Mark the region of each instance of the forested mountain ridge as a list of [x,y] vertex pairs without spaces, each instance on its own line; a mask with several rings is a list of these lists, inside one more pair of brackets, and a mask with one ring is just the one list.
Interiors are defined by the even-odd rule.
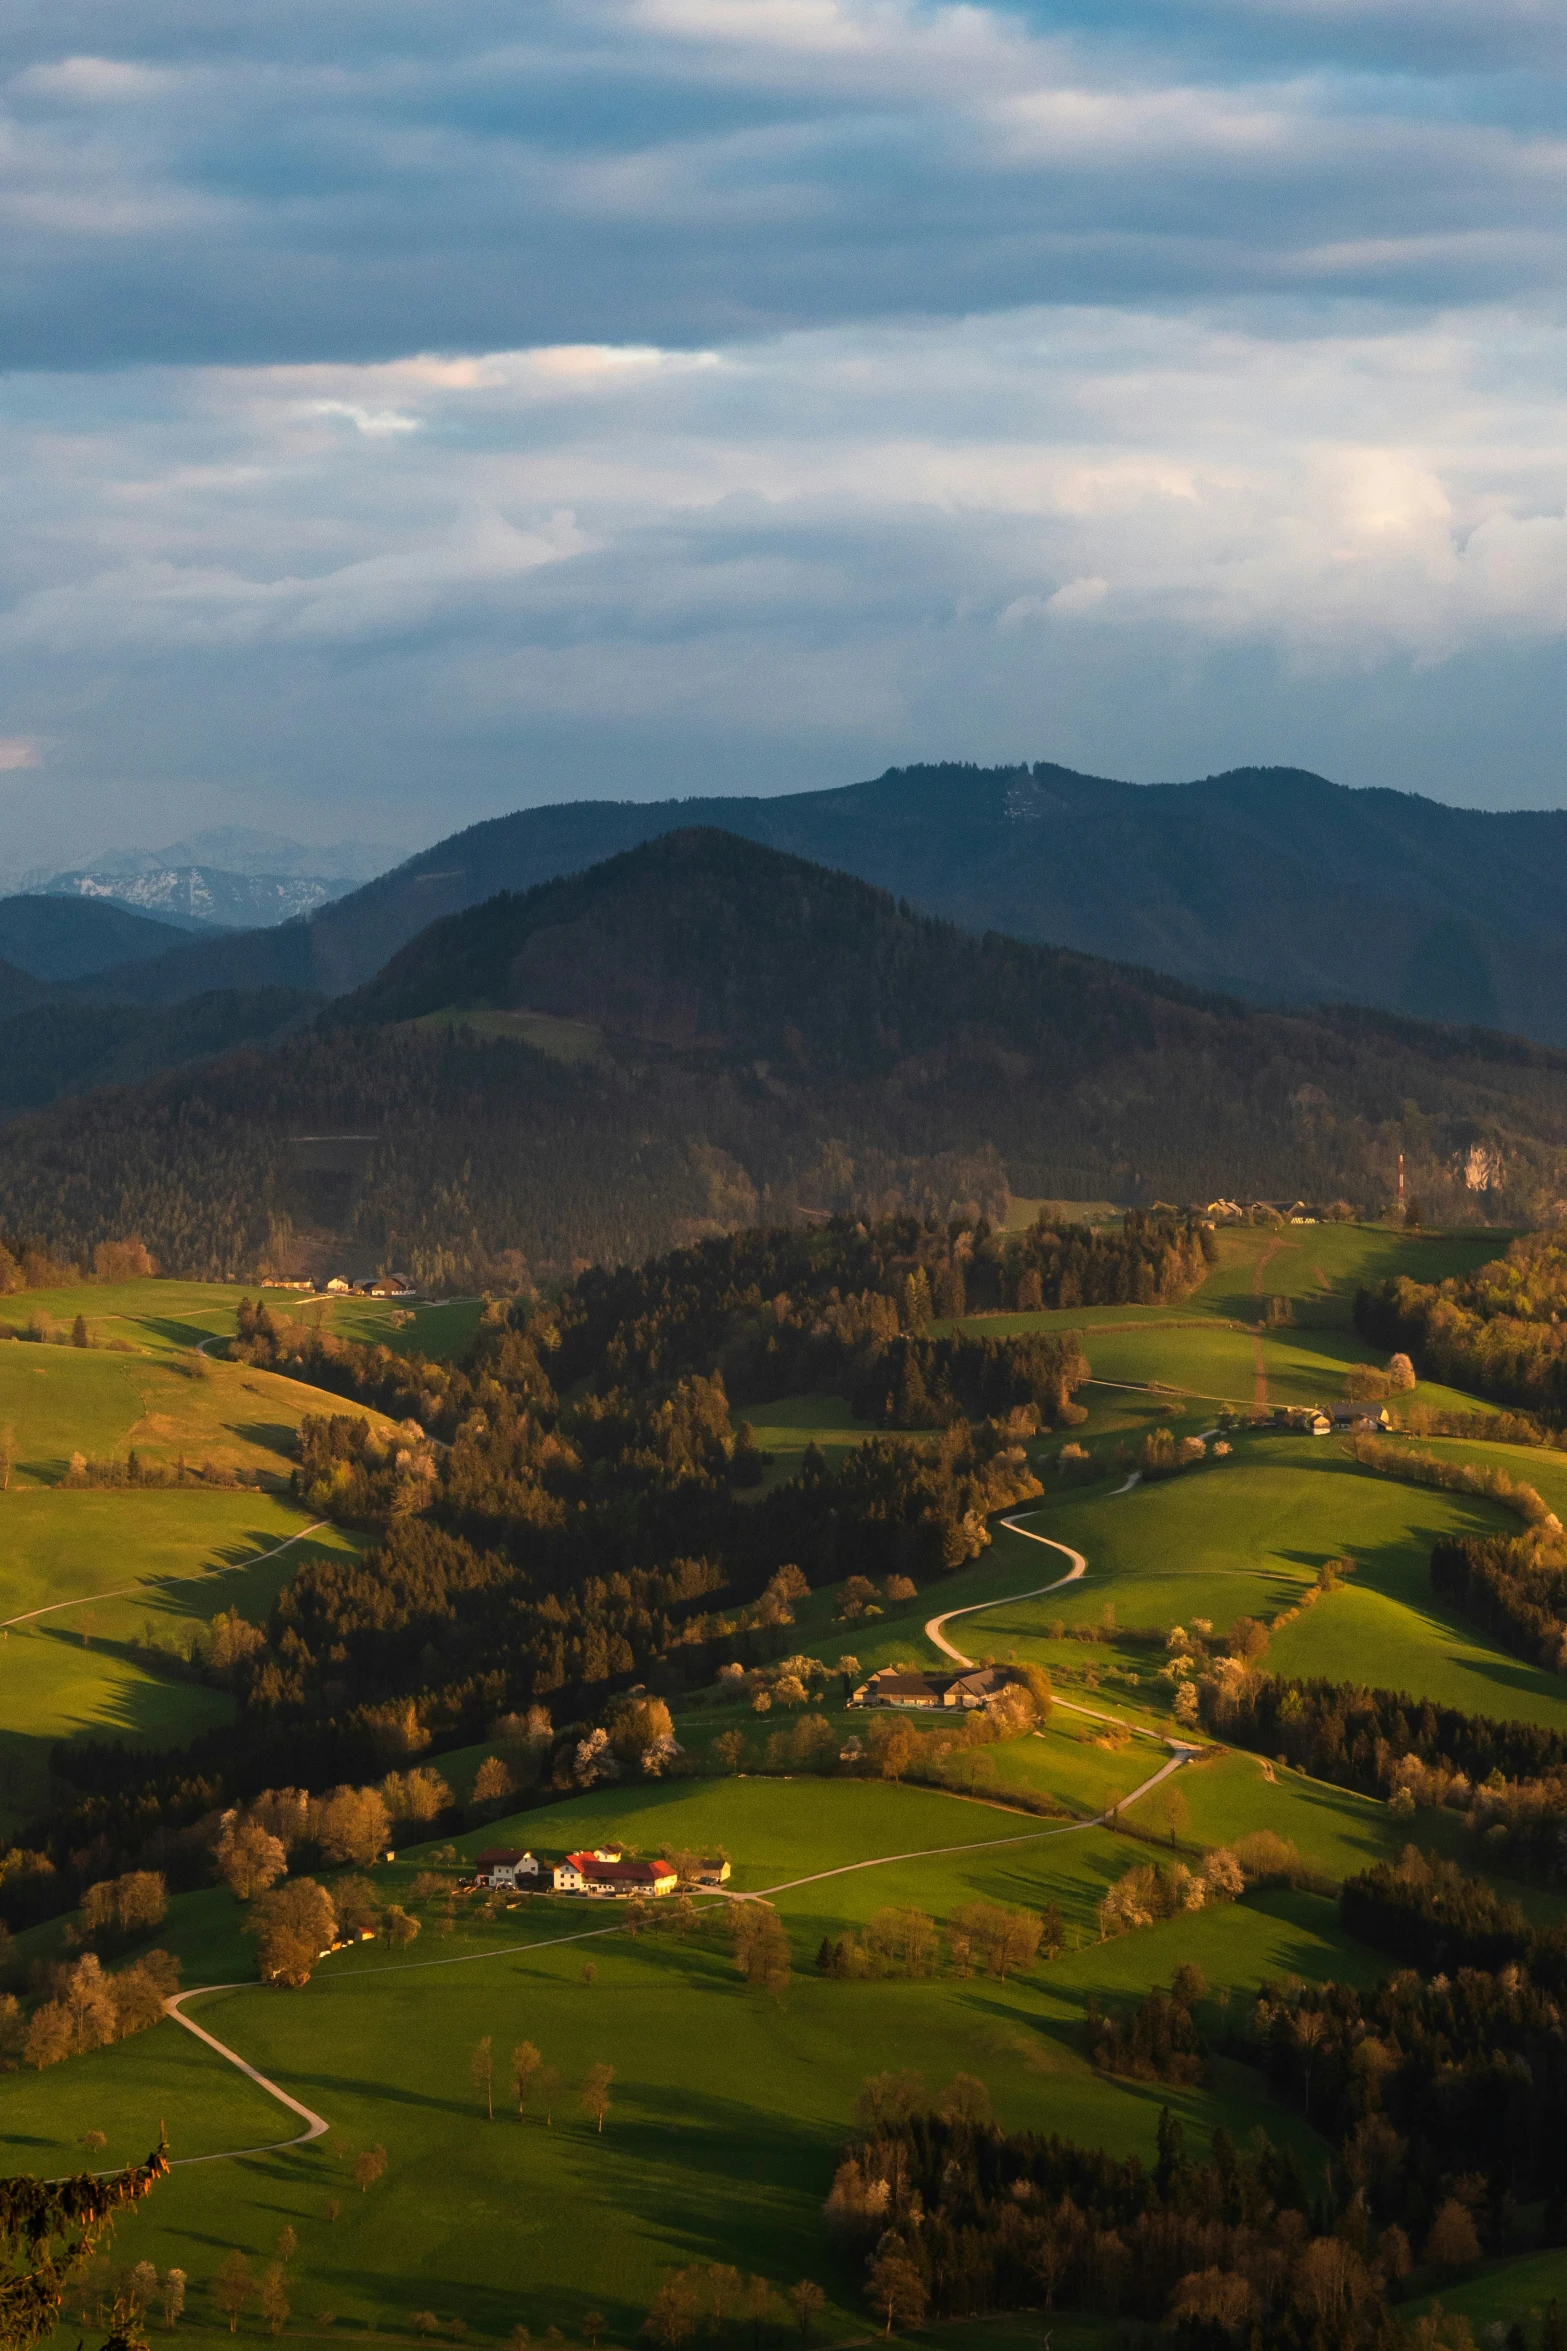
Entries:
[[[704,1233],[807,1213],[999,1214],[1009,1195],[1149,1201],[1286,1195],[1381,1208],[1392,1193],[1399,1151],[1430,1216],[1528,1221],[1567,1191],[1567,1055],[1482,1032],[1432,1028],[1348,1008],[1307,1015],[1258,1009],[1064,951],[963,933],[850,879],[709,830],[654,841],[585,875],[450,917],[406,948],[378,979],[281,1044],[61,1105],[0,1131],[0,1184],[13,1230],[68,1258],[134,1230],[170,1271],[240,1277],[291,1266],[308,1236],[346,1262],[406,1268],[427,1284],[522,1283],[592,1260],[622,1262]],[[340,1161],[300,1152],[300,1137],[343,1140]]]
[[0,1120],[97,1088],[137,1082],[164,1070],[208,1059],[244,1045],[271,1042],[308,1019],[319,1006],[320,998],[281,988],[212,991],[165,1007],[82,1001],[0,967]]
[[898,769],[852,786],[761,799],[733,796],[641,803],[587,801],[519,811],[453,835],[301,923],[189,946],[113,975],[117,990],[150,1002],[202,989],[280,984],[338,995],[360,984],[431,921],[486,899],[576,872],[670,831],[706,824],[858,876],[962,925],[1135,963],[1262,1002],[1357,1001],[1428,1018],[1481,1023],[1567,1044],[1567,986],[1556,951],[1567,894],[1567,812],[1466,810],[1387,790],[1349,790],[1303,770],[1243,769],[1191,783],[1139,787],[1045,763],[988,769],[954,763]]
[[41,981],[63,983],[164,953],[185,943],[186,934],[174,925],[103,900],[25,894],[0,898],[0,958]]

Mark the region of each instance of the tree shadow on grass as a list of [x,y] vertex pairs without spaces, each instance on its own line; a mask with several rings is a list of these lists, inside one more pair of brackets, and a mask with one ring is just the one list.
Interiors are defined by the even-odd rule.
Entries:
[[296,1457],[297,1431],[293,1423],[258,1420],[247,1420],[227,1424],[232,1435],[241,1441],[274,1454],[292,1464]]
[[35,1735],[0,1726],[0,1821],[17,1824],[43,1810],[47,1796],[51,1771],[50,1757],[54,1736]]
[[[139,1744],[167,1745],[194,1737],[201,1729],[233,1720],[233,1697],[194,1681],[189,1672],[170,1658],[168,1674],[158,1672],[156,1653],[140,1651],[127,1642],[110,1640],[94,1632],[88,1654],[127,1666],[129,1670],[93,1694],[90,1713],[68,1698],[72,1711],[69,1730],[55,1734],[62,1738],[120,1738]],[[45,1631],[40,1637],[66,1650],[79,1645],[64,1631]]]
[[204,1325],[175,1318],[129,1313],[119,1318],[179,1349],[192,1349],[204,1340],[212,1339],[215,1349],[228,1344],[226,1335],[215,1332]]

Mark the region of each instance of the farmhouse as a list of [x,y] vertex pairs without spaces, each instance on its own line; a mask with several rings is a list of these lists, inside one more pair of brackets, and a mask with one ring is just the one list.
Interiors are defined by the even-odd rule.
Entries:
[[532,1851],[510,1848],[487,1848],[478,1855],[475,1866],[475,1881],[495,1889],[522,1886],[537,1887],[541,1876],[541,1865]]
[[679,1875],[668,1861],[626,1861],[616,1852],[608,1856],[598,1851],[572,1854],[554,1870],[555,1890],[605,1898],[623,1899],[638,1895],[660,1897],[676,1891]]
[[1292,1433],[1324,1437],[1330,1433],[1333,1425],[1326,1413],[1315,1407],[1280,1406],[1273,1409],[1272,1424]]
[[986,1667],[951,1675],[936,1673],[905,1673],[892,1668],[880,1670],[855,1690],[848,1702],[851,1707],[890,1707],[908,1710],[971,1710],[988,1706],[1015,1678],[1006,1668]]
[[1366,1430],[1387,1429],[1391,1423],[1386,1407],[1366,1402],[1342,1402],[1333,1407],[1332,1424],[1335,1430]]

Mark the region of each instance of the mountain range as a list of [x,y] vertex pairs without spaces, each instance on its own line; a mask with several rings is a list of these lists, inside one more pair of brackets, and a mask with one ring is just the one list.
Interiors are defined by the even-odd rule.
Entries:
[[54,873],[39,871],[24,877],[24,888],[40,894],[114,902],[192,931],[267,927],[311,913],[394,863],[397,853],[383,845],[349,842],[326,848],[311,847],[278,835],[236,827],[215,828],[154,851],[111,851],[76,869]]
[[586,801],[521,811],[456,833],[296,923],[189,943],[107,974],[97,990],[144,1002],[169,1002],[202,990],[278,986],[335,997],[360,985],[431,921],[505,890],[523,891],[678,829],[709,825],[872,882],[917,907],[964,925],[1134,963],[1259,1003],[1357,1002],[1418,1017],[1495,1026],[1552,1043],[1567,1043],[1567,971],[1558,949],[1567,892],[1567,811],[1478,812],[1389,791],[1345,789],[1304,771],[1252,768],[1182,785],[1136,786],[1042,764],[990,769],[956,765],[905,768],[853,786],[766,799],[735,797],[640,803]]
[[1003,1211],[1010,1195],[1138,1201],[1295,1196],[1380,1210],[1395,1185],[1398,1153],[1432,1217],[1527,1221],[1559,1210],[1567,1182],[1567,1055],[1477,1029],[1432,1026],[1364,1008],[1268,1009],[1073,951],[960,930],[847,876],[709,828],[684,828],[572,876],[496,897],[427,926],[373,977],[273,1044],[72,1099],[0,1129],[0,1194],[10,1226],[70,1255],[135,1229],[171,1271],[244,1276],[337,1260],[404,1267],[428,1283],[508,1282],[629,1256],[737,1223],[812,1213]]

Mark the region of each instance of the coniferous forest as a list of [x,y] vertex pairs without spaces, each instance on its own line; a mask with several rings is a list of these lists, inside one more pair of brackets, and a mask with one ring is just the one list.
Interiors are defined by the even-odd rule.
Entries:
[[281,1044],[74,1097],[0,1129],[0,1183],[13,1231],[80,1262],[99,1241],[137,1232],[167,1271],[237,1280],[288,1267],[311,1237],[430,1284],[520,1284],[639,1257],[699,1234],[804,1214],[997,1216],[1009,1196],[1158,1202],[1303,1196],[1344,1212],[1381,1206],[1392,1193],[1400,1150],[1432,1218],[1527,1217],[1560,1189],[1567,1158],[1567,1059],[1543,1047],[1336,1006],[1308,1014],[1263,1011],[1064,951],[966,935],[843,876],[714,833],[673,835],[582,875],[433,924],[370,983]]

